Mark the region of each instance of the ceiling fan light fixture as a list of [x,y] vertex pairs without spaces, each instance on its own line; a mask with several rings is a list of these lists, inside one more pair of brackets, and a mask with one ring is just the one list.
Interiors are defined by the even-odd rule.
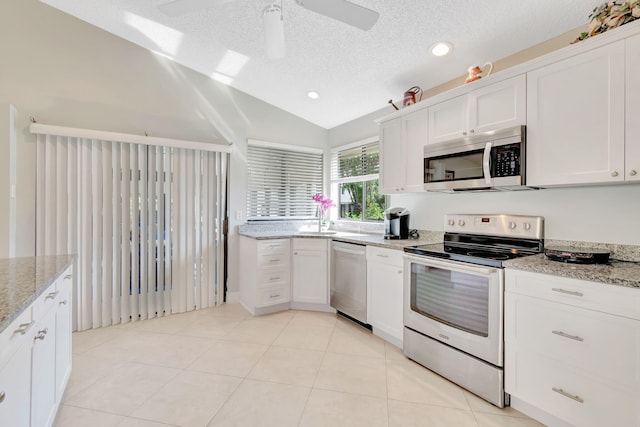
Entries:
[[440,56],[444,56],[450,53],[453,49],[453,47],[451,43],[447,42],[437,42],[430,47],[430,51],[432,55],[440,57]]
[[282,10],[280,6],[276,4],[271,4],[266,7],[263,12],[265,37],[267,56],[272,59],[277,59],[285,57],[285,45],[283,19]]

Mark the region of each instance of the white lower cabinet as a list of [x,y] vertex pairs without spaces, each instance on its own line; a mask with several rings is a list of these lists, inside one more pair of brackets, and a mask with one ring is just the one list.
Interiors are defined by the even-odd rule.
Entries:
[[514,397],[568,424],[578,426],[640,426],[640,421],[640,356],[640,299],[639,290],[540,274],[507,269],[505,303],[505,389]]
[[368,322],[373,327],[373,333],[401,348],[403,339],[403,251],[367,246],[367,282]]
[[71,369],[71,294],[73,282],[72,267],[70,267],[58,278],[0,334],[0,425],[15,427],[48,427],[52,425],[61,402]]
[[310,309],[314,306],[297,305],[300,304],[316,304],[325,306],[329,303],[328,264],[328,239],[293,238],[292,241],[292,308],[303,308]]
[[291,292],[290,247],[290,239],[257,240],[252,238],[240,236],[239,249],[243,265],[239,267],[240,302],[252,315],[263,314],[288,308]]

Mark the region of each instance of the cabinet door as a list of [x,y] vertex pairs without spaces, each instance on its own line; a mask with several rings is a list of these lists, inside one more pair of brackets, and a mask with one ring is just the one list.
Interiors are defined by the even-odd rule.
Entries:
[[424,147],[427,143],[428,135],[428,109],[422,109],[403,117],[404,130],[406,146],[406,151],[404,167],[406,171],[405,191],[417,192],[424,191]]
[[614,182],[624,180],[624,135],[625,75],[624,42],[620,41],[535,70],[527,74],[527,184],[535,186]]
[[383,263],[369,263],[367,276],[369,280],[369,287],[371,295],[369,299],[371,306],[369,311],[370,315],[369,323],[376,329],[381,331],[385,334],[395,338],[397,342],[402,342],[403,336],[403,268],[395,265]]
[[51,426],[55,414],[56,404],[55,397],[55,367],[56,369],[55,357],[56,325],[56,310],[51,308],[37,325],[32,352],[31,379],[31,396],[32,400],[31,411],[31,426]]
[[469,113],[468,112],[468,95],[463,95],[432,106],[428,108],[428,114],[429,118],[428,123],[428,144],[441,142],[463,137],[467,134]]
[[327,250],[312,250],[294,249],[293,254],[293,301],[304,303],[329,304],[328,279],[328,255]]
[[56,302],[57,306],[56,319],[56,340],[55,359],[56,365],[55,372],[56,394],[56,401],[60,403],[71,371],[72,353],[72,314],[71,310],[72,280],[72,276],[66,273],[59,280],[58,290],[60,291]]
[[403,192],[405,183],[405,167],[404,169],[405,148],[403,142],[403,134],[402,117],[394,119],[380,124],[380,192],[384,194]]
[[31,347],[30,343],[24,343],[9,359],[6,365],[0,367],[0,425],[5,426],[28,427],[30,420],[30,397],[31,371]]
[[626,64],[627,68],[626,77],[626,126],[625,149],[625,176],[627,181],[640,181],[640,77],[640,34],[626,40]]
[[478,133],[491,131],[519,125],[524,125],[526,121],[526,78],[524,74],[519,76],[487,86],[471,92],[469,96],[469,133]]

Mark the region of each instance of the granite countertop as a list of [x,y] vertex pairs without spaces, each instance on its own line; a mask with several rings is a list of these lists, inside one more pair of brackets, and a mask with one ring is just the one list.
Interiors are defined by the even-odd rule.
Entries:
[[546,259],[544,254],[537,255],[519,258],[511,260],[505,262],[506,267],[514,269],[558,276],[606,284],[628,287],[640,288],[640,262],[633,262],[612,260],[609,264],[602,265],[583,265],[553,261]]
[[320,238],[329,239],[351,243],[369,245],[391,249],[402,250],[404,247],[432,243],[442,242],[442,233],[420,232],[420,236],[418,239],[392,240],[384,239],[383,234],[373,234],[345,232],[341,231],[320,233],[292,231],[241,231],[239,235],[260,240],[268,239],[291,238]]
[[57,256],[46,256],[0,259],[0,333],[40,295],[44,290],[50,286],[53,282],[75,259],[76,255],[61,255]]

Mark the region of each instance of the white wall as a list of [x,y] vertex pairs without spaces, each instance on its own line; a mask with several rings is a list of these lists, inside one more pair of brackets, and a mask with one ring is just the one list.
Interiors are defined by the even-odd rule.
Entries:
[[404,195],[395,195],[391,197],[391,205],[407,207],[411,213],[411,228],[443,231],[443,218],[445,213],[503,213],[544,216],[545,220],[545,239],[551,239],[640,245],[640,185],[616,185],[609,186],[570,188],[559,188],[512,192],[460,193],[451,194],[435,193],[427,193]]
[[[28,133],[29,116],[33,116],[41,123],[137,134],[147,131],[150,135],[211,142],[233,141],[230,199],[231,223],[229,287],[231,291],[238,289],[237,280],[238,257],[236,225],[244,220],[246,209],[246,138],[326,148],[328,131],[243,93],[216,82],[207,77],[47,6],[36,0],[1,0],[0,5],[0,101],[14,105],[18,111],[17,126],[18,163],[17,190],[17,256],[28,256],[34,254],[35,226],[35,138]],[[236,222],[235,211],[242,212],[243,219]],[[3,140],[1,156],[7,156]]]

